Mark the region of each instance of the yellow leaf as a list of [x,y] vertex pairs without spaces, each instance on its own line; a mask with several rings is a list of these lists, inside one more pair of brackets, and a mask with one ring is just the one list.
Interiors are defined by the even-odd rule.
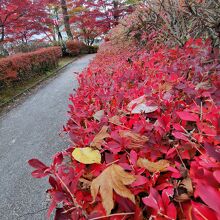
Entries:
[[114,206],[113,194],[113,190],[119,195],[125,198],[126,198],[130,199],[134,204],[135,202],[135,197],[131,192],[125,185],[128,185],[134,182],[136,178],[132,175],[129,173],[124,171],[123,168],[118,165],[114,164],[107,168],[97,177],[92,181],[91,186],[91,194],[93,198],[94,202],[96,198],[99,191],[102,199],[102,204],[106,211],[106,214],[109,215]]
[[147,140],[148,142],[148,137],[147,137],[143,135],[138,134],[128,130],[120,130],[119,133],[120,137],[124,138],[128,138],[129,139],[131,143],[129,145],[130,148],[138,148],[143,147],[143,145]]
[[103,126],[99,133],[96,135],[90,145],[91,146],[95,147],[99,149],[101,149],[101,145],[103,144],[104,139],[110,137],[110,136],[107,132],[108,128],[107,126]]
[[152,162],[147,159],[143,158],[139,158],[137,162],[137,165],[142,168],[146,168],[147,170],[151,172],[155,172],[159,171],[162,172],[167,171],[167,169],[170,165],[169,161],[167,160],[160,160],[156,162]]
[[99,151],[97,150],[93,150],[93,149],[89,147],[84,147],[86,148],[75,148],[72,153],[73,158],[79,162],[85,164],[101,163],[101,155]]

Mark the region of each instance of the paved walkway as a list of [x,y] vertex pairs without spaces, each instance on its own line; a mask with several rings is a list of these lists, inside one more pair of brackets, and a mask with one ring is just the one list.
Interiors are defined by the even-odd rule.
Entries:
[[86,55],[71,64],[56,77],[40,87],[36,92],[15,108],[0,118],[0,220],[46,220],[45,216],[47,204],[45,191],[48,187],[47,179],[33,179],[30,174],[32,169],[28,166],[27,161],[34,157],[39,159],[49,165],[52,155],[61,150],[68,144],[58,135],[61,130],[63,125],[67,119],[68,99],[69,95],[77,85],[76,76],[73,72],[79,72],[88,65],[89,62],[95,55]]

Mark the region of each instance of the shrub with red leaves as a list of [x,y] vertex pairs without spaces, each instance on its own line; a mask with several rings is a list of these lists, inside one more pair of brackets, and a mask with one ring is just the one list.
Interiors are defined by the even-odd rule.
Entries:
[[20,81],[25,80],[36,74],[38,74],[44,72],[57,66],[58,64],[58,59],[62,56],[62,52],[60,47],[50,47],[48,48],[43,48],[38,50],[34,52],[26,53],[22,53],[0,59],[0,83],[4,85],[4,86],[9,85],[14,81]]
[[[71,103],[69,112],[70,118],[64,130],[69,133],[72,143],[68,150],[55,154],[52,165],[47,166],[35,159],[30,161],[30,165],[36,169],[32,174],[36,179],[48,175],[51,187],[48,191],[51,198],[51,204],[48,211],[48,217],[56,207],[56,219],[118,219],[159,219],[193,219],[202,220],[207,219],[218,220],[220,215],[220,177],[220,138],[219,134],[220,108],[220,97],[219,93],[220,79],[219,50],[212,48],[209,40],[191,39],[182,47],[169,48],[162,45],[156,47],[150,51],[143,49],[137,51],[121,48],[109,41],[104,44],[91,64],[79,77],[79,87],[76,94],[70,96]],[[88,146],[101,156],[100,163],[87,163],[86,159],[76,159],[72,153],[75,149],[83,149]],[[103,185],[100,178],[116,168],[124,169],[118,173],[111,173],[107,176]],[[129,174],[136,179],[131,183],[126,182],[122,177]],[[114,208],[109,211],[108,204],[112,199]],[[112,198],[103,196],[112,192],[111,183],[113,188]]]
[[66,42],[66,45],[68,53],[72,55],[73,56],[79,55],[79,54],[84,52],[85,54],[87,51],[87,46],[82,42],[75,40],[70,40]]
[[[190,220],[202,220],[207,219],[220,220],[220,177],[220,112],[220,79],[219,50],[212,47],[214,41],[209,40],[189,38],[193,26],[186,30],[188,34],[183,34],[183,41],[177,46],[179,39],[175,37],[176,32],[166,33],[168,23],[178,30],[181,19],[188,23],[188,13],[185,8],[172,8],[179,12],[174,15],[173,10],[155,15],[155,10],[146,10],[142,5],[140,14],[138,10],[116,27],[106,38],[96,57],[89,66],[79,77],[79,87],[76,94],[70,96],[69,114],[70,118],[64,129],[70,136],[71,144],[68,149],[55,155],[51,165],[47,166],[36,159],[30,160],[29,164],[36,169],[31,174],[37,178],[48,176],[51,188],[47,191],[51,198],[51,204],[48,211],[48,217],[55,210],[55,219],[66,219],[81,220],[85,219],[136,220],[146,219],[167,220],[183,219]],[[171,20],[164,23],[168,12],[172,15]],[[182,18],[176,21],[174,16]],[[158,8],[164,11],[164,6]],[[187,16],[178,16],[182,13]]]
[[88,46],[82,42],[80,41],[72,40],[70,40],[66,42],[67,51],[70,55],[75,56],[79,55],[79,54],[96,53],[98,49],[98,47],[96,46]]

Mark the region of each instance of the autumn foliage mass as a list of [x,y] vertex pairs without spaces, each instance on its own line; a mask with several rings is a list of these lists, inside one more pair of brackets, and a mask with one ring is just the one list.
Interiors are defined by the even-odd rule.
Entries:
[[29,164],[36,169],[31,174],[37,178],[48,176],[51,187],[47,192],[51,198],[51,203],[48,210],[48,217],[55,209],[55,219],[109,219],[114,220],[134,219],[138,220],[145,219],[170,220],[174,219],[201,220],[219,220],[220,212],[220,167],[219,110],[220,98],[219,94],[220,80],[219,50],[213,46],[211,38],[189,38],[182,45],[170,43],[161,39],[161,32],[153,29],[150,33],[144,32],[138,35],[138,42],[135,38],[138,32],[137,27],[128,39],[125,25],[126,21],[130,29],[135,22],[134,12],[124,23],[113,29],[100,49],[97,55],[86,70],[79,75],[79,87],[76,93],[70,96],[69,115],[69,120],[63,131],[70,135],[71,143],[69,148],[54,155],[52,164],[48,166],[36,159],[29,160]]
[[28,79],[33,76],[42,72],[58,66],[58,61],[59,59],[62,55],[61,47],[56,46],[58,47],[52,47],[40,49],[36,51],[27,53],[23,53],[15,54],[15,55],[0,59],[0,85],[3,86],[12,86],[14,81],[23,81]]

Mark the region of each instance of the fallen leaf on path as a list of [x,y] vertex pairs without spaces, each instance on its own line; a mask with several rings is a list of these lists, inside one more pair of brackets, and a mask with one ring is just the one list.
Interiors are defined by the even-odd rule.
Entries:
[[95,147],[99,149],[101,149],[101,147],[103,143],[104,139],[110,137],[110,136],[107,132],[108,128],[107,126],[103,126],[99,133],[96,135],[90,145],[91,146]]
[[113,194],[113,190],[119,195],[125,198],[126,198],[130,199],[134,204],[135,202],[135,197],[131,192],[125,185],[127,185],[132,184],[135,180],[136,178],[132,175],[127,172],[125,172],[123,168],[118,165],[114,164],[107,168],[97,177],[92,181],[91,186],[91,194],[93,198],[94,202],[96,198],[99,191],[102,199],[103,208],[104,207],[106,211],[106,215],[109,215],[114,206]]
[[146,168],[148,171],[153,172],[158,172],[158,171],[162,172],[167,171],[167,169],[170,165],[169,161],[167,160],[160,160],[156,162],[152,162],[147,159],[143,158],[139,158],[137,162],[137,165],[142,168]]
[[122,123],[120,121],[120,117],[116,115],[114,116],[110,118],[109,117],[109,122],[116,125],[121,125]]
[[127,105],[127,109],[128,111],[132,111],[132,107],[135,105],[138,105],[146,101],[146,95],[144,95],[140,97],[133,100]]
[[128,130],[120,130],[119,133],[120,137],[125,138],[126,138],[131,141],[130,146],[129,144],[129,148],[137,148],[142,147],[145,142],[149,140],[148,137],[147,137],[143,135],[138,134]]
[[147,106],[146,104],[142,103],[140,104],[135,107],[134,108],[131,112],[133,114],[148,113],[150,113],[155,111],[159,108],[156,106]]
[[81,184],[82,189],[86,189],[87,190],[88,189],[89,190],[91,185],[91,181],[88,180],[84,178],[79,178],[79,181]]
[[79,162],[85,164],[101,163],[101,155],[99,151],[97,150],[95,150],[89,147],[84,147],[86,148],[75,148],[72,153],[73,158]]

